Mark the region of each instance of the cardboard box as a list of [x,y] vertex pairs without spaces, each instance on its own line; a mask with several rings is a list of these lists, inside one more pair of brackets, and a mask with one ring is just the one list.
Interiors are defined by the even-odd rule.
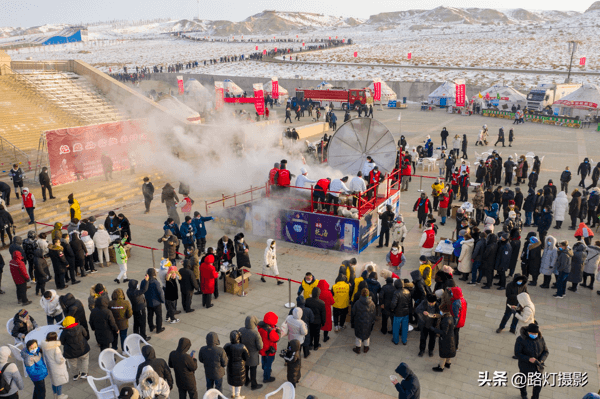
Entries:
[[[109,254],[109,258],[110,262],[115,263],[117,263],[116,260],[115,250],[113,246],[112,245],[108,247]],[[131,246],[129,245],[125,245],[126,254],[128,259],[131,257]]]
[[[225,292],[235,295],[242,293],[242,276],[238,276],[238,277],[234,279],[227,275],[225,278]],[[249,283],[249,278],[251,275],[251,273],[247,272],[243,274],[243,290],[248,293]]]

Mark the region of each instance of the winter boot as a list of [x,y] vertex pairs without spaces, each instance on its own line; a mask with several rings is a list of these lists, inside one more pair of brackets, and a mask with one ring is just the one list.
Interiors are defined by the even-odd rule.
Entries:
[[363,352],[366,353],[369,351],[369,347],[367,346],[366,345],[363,349]]
[[357,353],[355,354],[360,354],[360,347],[355,347],[354,349],[353,347],[353,352]]

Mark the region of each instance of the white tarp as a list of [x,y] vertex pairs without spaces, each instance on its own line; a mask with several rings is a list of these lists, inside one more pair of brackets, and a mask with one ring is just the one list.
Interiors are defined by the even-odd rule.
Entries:
[[207,89],[198,81],[196,79],[190,78],[185,82],[184,87],[184,93],[187,95],[210,99],[214,94]]
[[584,84],[583,86],[575,91],[555,102],[552,107],[555,114],[560,115],[576,116],[583,117],[591,113],[590,108],[594,113],[597,113],[600,106],[600,89],[597,85],[589,84]]
[[[271,95],[272,93],[272,81],[270,80],[263,84],[265,95]],[[289,97],[289,93],[287,89],[283,88],[280,83],[278,87],[279,91],[279,96],[282,97]]]
[[177,99],[172,96],[164,96],[166,97],[158,101],[158,105],[159,104],[167,108],[169,114],[181,121],[187,123],[192,123],[197,124],[201,123],[200,114]]
[[454,106],[456,98],[456,87],[455,83],[451,82],[445,82],[435,90],[428,96],[428,103],[434,105],[440,105],[442,99],[446,99],[445,105],[450,106],[450,105]]
[[227,79],[223,81],[224,87],[224,93],[226,97],[228,93],[230,97],[240,96],[243,95],[244,91],[236,84],[231,80]]
[[493,108],[495,107],[501,110],[510,110],[513,105],[518,106],[520,105],[522,110],[527,104],[527,100],[526,95],[518,91],[511,86],[495,85],[481,92],[482,98],[479,98],[479,93],[471,98],[476,102],[480,102],[483,109]]
[[[381,82],[381,102],[384,103],[391,101],[397,100],[397,95],[382,79]],[[372,95],[374,92],[374,82],[372,82],[368,87],[371,91]]]

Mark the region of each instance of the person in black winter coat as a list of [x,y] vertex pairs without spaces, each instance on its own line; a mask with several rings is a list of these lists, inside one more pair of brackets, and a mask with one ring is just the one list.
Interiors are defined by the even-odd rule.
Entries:
[[138,366],[136,375],[135,384],[139,386],[140,377],[145,366],[150,366],[157,373],[159,377],[165,380],[171,390],[173,389],[173,380],[172,376],[171,371],[167,363],[164,359],[156,358],[155,349],[149,345],[145,345],[141,350],[142,356],[146,359]]
[[[303,295],[299,295],[296,299],[296,308],[302,309],[302,316],[301,320],[305,322],[307,326],[314,323],[314,315],[311,309],[305,306],[305,300]],[[301,345],[304,353],[304,358],[306,358],[311,354],[309,349],[312,344],[310,333],[310,331],[305,337],[304,341]],[[289,315],[293,315],[293,308],[289,310]]]
[[462,142],[461,144],[462,154],[463,152],[462,157],[464,159],[468,159],[467,151],[467,147],[468,143],[467,136],[466,134],[463,134]]
[[[514,355],[518,360],[519,371],[525,375],[532,373],[543,373],[544,369],[544,363],[550,353],[537,324],[532,323],[529,326],[521,328],[519,337],[515,340]],[[533,394],[532,398],[539,398],[542,386],[533,386]],[[527,398],[527,388],[526,385],[520,389],[522,398]]]
[[482,289],[490,289],[492,285],[493,281],[493,274],[496,262],[496,255],[498,251],[498,238],[495,234],[491,234],[487,237],[487,241],[484,253],[483,252],[481,268],[483,276],[487,277],[486,278],[486,282]]
[[396,368],[395,372],[399,374],[404,380],[400,383],[397,379],[391,381],[394,385],[399,394],[398,395],[398,399],[420,399],[420,384],[419,380],[412,370],[403,362]]
[[70,245],[73,251],[75,258],[75,262],[76,270],[79,270],[80,276],[84,277],[86,276],[85,265],[85,259],[87,254],[87,250],[85,245],[79,237],[79,231],[74,231],[71,235]]
[[422,357],[425,351],[427,342],[427,338],[429,338],[429,343],[428,348],[430,357],[432,357],[435,346],[436,332],[431,328],[437,328],[439,320],[439,307],[437,301],[437,297],[433,294],[428,294],[427,298],[418,305],[415,310],[418,320],[418,326],[421,332],[420,335],[419,357]]
[[431,287],[426,285],[419,270],[413,270],[410,274],[414,287],[412,298],[415,302],[417,304],[426,299],[427,295],[431,293]]
[[438,329],[434,327],[432,328],[439,337],[439,351],[440,361],[437,367],[431,369],[437,372],[443,372],[444,368],[450,368],[452,358],[456,357],[456,350],[454,328],[454,320],[450,312],[449,307],[443,306],[439,309],[442,314]]
[[578,185],[579,186],[585,188],[585,179],[591,172],[591,166],[588,158],[586,157],[582,163],[581,162],[578,168],[577,175],[581,175],[581,180]]
[[249,255],[249,246],[244,240],[244,233],[238,233],[235,237],[234,241],[236,257],[237,267],[239,269],[246,267],[247,268],[251,268],[250,260]]
[[227,382],[232,388],[233,393],[232,397],[236,398],[240,396],[241,387],[245,385],[246,377],[245,364],[249,357],[248,349],[241,343],[241,335],[239,331],[235,330],[230,333],[230,342],[223,347],[228,359],[227,368]]
[[[141,280],[140,289],[145,291],[144,295],[146,300],[148,316],[148,324],[151,332],[155,329],[155,325],[157,334],[165,330],[162,326],[162,306],[165,302],[164,292],[159,281],[156,278],[156,270],[153,268],[148,268],[147,273],[148,279]],[[154,322],[154,315],[156,315],[156,324]]]
[[481,281],[483,274],[483,270],[481,266],[482,265],[483,257],[487,244],[487,232],[481,232],[479,238],[475,244],[471,258],[473,263],[471,274],[471,281],[466,284],[470,285],[474,285]]
[[301,377],[301,368],[300,343],[298,339],[294,339],[289,342],[287,347],[280,355],[283,359],[287,368],[287,381],[291,383],[295,388]]
[[220,343],[217,333],[209,332],[206,337],[206,346],[201,347],[198,359],[204,366],[205,377],[207,382],[207,390],[214,388],[222,392],[222,381],[225,374],[225,368],[228,362],[228,357],[223,348],[219,347]]
[[185,312],[188,313],[195,311],[191,307],[194,290],[199,290],[199,285],[197,281],[191,268],[191,261],[187,258],[183,263],[183,268],[179,269],[179,272],[181,276],[181,280],[179,282],[181,292],[182,300],[182,305]]
[[89,335],[84,327],[77,323],[72,324],[68,326],[64,326],[64,322],[61,328],[60,341],[64,348],[63,355],[65,359],[76,359],[89,353],[90,351],[90,347],[88,343]]
[[510,265],[512,250],[510,243],[508,234],[504,232],[499,235],[501,239],[498,245],[496,256],[495,265],[495,269],[497,273],[500,277],[500,281],[496,284],[499,290],[504,290],[506,285],[506,272],[510,269]]
[[38,294],[43,295],[46,290],[45,287],[46,282],[50,280],[51,277],[47,274],[48,267],[45,259],[43,256],[43,252],[41,248],[37,248],[34,252],[34,256],[33,260],[34,266],[34,277],[36,281],[36,297]]
[[131,232],[130,223],[128,219],[126,218],[124,214],[120,213],[119,215],[118,213],[118,226],[120,234],[121,239],[126,238],[125,242],[127,243],[131,242],[131,237],[132,239]]
[[529,238],[529,243],[524,251],[528,253],[524,255],[527,262],[527,269],[528,273],[531,278],[529,285],[532,286],[536,286],[538,277],[540,273],[542,250],[543,246],[541,241],[536,237],[534,236]]
[[192,351],[191,355],[187,353],[191,346],[191,342],[188,338],[182,337],[179,341],[177,349],[169,354],[168,366],[174,370],[176,382],[180,398],[184,399],[189,395],[189,399],[198,399],[198,394],[196,384],[195,372],[197,368],[197,361],[194,355],[194,351]]
[[522,293],[527,293],[527,276],[523,276],[517,273],[511,282],[507,284],[505,293],[506,297],[506,305],[504,309],[504,314],[496,333],[501,333],[512,315],[513,318],[510,328],[510,333],[516,334],[516,327],[519,320],[514,316],[516,308],[519,304],[516,296]]
[[68,234],[63,234],[60,245],[63,247],[63,253],[69,265],[68,270],[68,276],[66,276],[66,282],[71,282],[71,284],[76,284],[81,280],[76,280],[76,260],[75,255],[72,248],[70,244],[70,239]]
[[401,331],[403,345],[407,345],[407,339],[409,318],[409,314],[412,313],[412,298],[410,293],[404,286],[404,282],[400,279],[396,279],[394,283],[395,292],[390,305],[390,309],[394,316],[393,327],[393,338],[392,342],[396,345],[399,345],[400,331]]
[[519,228],[514,228],[510,233],[510,237],[511,253],[511,257],[509,271],[509,276],[512,277],[516,268],[516,265],[518,261],[521,245]]
[[538,229],[539,241],[544,242],[546,236],[550,227],[551,227],[553,219],[553,214],[550,207],[545,207],[539,219],[538,224]]
[[537,186],[539,174],[534,170],[532,170],[528,177],[528,187],[531,189],[535,190]]
[[[128,288],[126,293],[131,303],[133,314],[133,333],[142,336],[147,341],[151,339],[146,333],[146,304],[145,293],[148,289],[148,284],[140,284],[140,288],[138,290],[138,281],[134,279],[130,279],[128,283]],[[147,282],[150,276],[146,275],[144,279]]]
[[[381,289],[379,293],[379,303],[381,307],[382,311],[382,325],[380,330],[382,334],[390,334],[394,331],[388,329],[388,320],[390,323],[390,329],[393,324],[393,315],[391,309],[391,304],[395,290],[392,277],[386,277],[386,283]],[[417,269],[417,273],[420,275]]]
[[[588,190],[594,187],[597,187],[598,183],[598,182],[600,179],[600,161],[594,168],[592,171],[592,175],[591,176],[592,180],[592,184],[586,188],[588,189]],[[567,190],[562,190],[565,191]]]
[[381,228],[380,236],[379,241],[377,248],[383,247],[384,236],[385,238],[385,246],[388,247],[389,243],[390,227],[394,222],[395,215],[392,211],[392,205],[386,205],[386,211],[382,212],[379,216]]
[[72,293],[66,293],[68,294],[59,297],[59,302],[63,311],[64,317],[70,316],[74,317],[76,322],[83,327],[86,331],[86,338],[89,339],[89,331],[87,319],[85,313],[85,309],[83,303],[79,300],[74,297]]
[[326,324],[326,309],[324,301],[320,299],[321,289],[316,287],[312,290],[311,297],[305,301],[305,306],[311,310],[315,319],[309,326],[310,339],[309,346],[311,343],[315,352],[320,346],[319,342],[320,340],[320,328]]
[[43,167],[39,175],[39,182],[41,186],[42,192],[42,196],[44,203],[46,200],[46,190],[48,190],[49,196],[50,199],[54,199],[57,198],[53,196],[52,192],[52,188],[50,178],[48,174],[48,169],[47,167]]
[[523,207],[523,211],[525,212],[525,218],[526,216],[524,227],[530,227],[533,221],[533,212],[535,211],[536,197],[535,191],[531,187],[528,192],[528,196],[525,200]]
[[352,349],[356,354],[360,354],[361,346],[365,354],[369,351],[371,334],[375,320],[376,314],[376,309],[369,292],[367,288],[363,288],[360,292],[360,298],[352,304],[352,316],[354,320],[355,348]]
[[96,341],[98,342],[101,351],[107,348],[109,348],[113,341],[115,336],[119,331],[118,326],[117,326],[112,312],[108,308],[109,301],[107,297],[102,296],[97,298],[95,306],[90,315],[90,327],[95,333]]
[[515,191],[514,200],[516,209],[520,211],[521,210],[523,205],[524,197],[519,187],[515,187]]

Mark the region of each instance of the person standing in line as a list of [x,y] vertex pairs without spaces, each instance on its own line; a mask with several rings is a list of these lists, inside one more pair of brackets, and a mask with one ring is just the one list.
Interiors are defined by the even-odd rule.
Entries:
[[336,279],[332,289],[334,301],[333,308],[333,317],[334,331],[337,332],[345,328],[345,323],[350,303],[350,290],[351,288],[347,281],[347,277],[341,273]]
[[196,244],[200,255],[205,253],[206,239],[207,232],[206,227],[204,223],[215,219],[212,216],[204,217],[198,211],[194,211],[194,218],[192,219],[192,223],[196,230]]
[[[146,333],[146,304],[145,293],[148,289],[148,284],[144,284],[144,288],[140,287],[138,290],[138,281],[132,278],[128,283],[127,297],[128,297],[131,304],[133,317],[133,333],[141,336],[148,342],[151,338]],[[148,281],[149,277],[147,274],[143,281]]]
[[36,205],[36,201],[34,195],[30,193],[28,187],[22,187],[22,210],[26,211],[30,219],[30,225],[35,223],[35,217],[34,212]]
[[88,343],[89,335],[87,331],[81,324],[77,323],[75,318],[71,316],[67,316],[63,321],[61,330],[62,330],[60,338],[61,343],[64,349],[64,357],[69,364],[69,368],[73,374],[73,382],[81,378],[87,378],[88,374],[89,360],[89,355],[90,347]]
[[19,199],[19,190],[21,193],[23,196],[23,182],[25,175],[22,169],[17,164],[13,164],[12,168],[9,172],[9,176],[13,182],[16,198]]
[[181,276],[180,276],[176,266],[171,265],[168,269],[165,278],[164,295],[165,293],[165,305],[167,313],[166,321],[170,322],[172,324],[179,323],[180,320],[175,317],[177,309],[177,301],[179,298],[177,285],[177,281],[181,279]]
[[320,346],[320,330],[325,324],[327,315],[325,302],[319,298],[321,294],[321,290],[318,286],[313,288],[310,297],[306,299],[305,306],[311,310],[314,316],[313,322],[308,326],[310,334],[310,338],[314,351],[318,350]]
[[[183,267],[179,269],[179,274],[181,275],[180,286],[181,293],[182,299],[182,304],[183,308],[186,313],[190,313],[196,311],[191,307],[194,290],[199,290],[199,285],[197,280],[192,269],[192,258],[183,260]],[[191,249],[194,251],[196,249]]]
[[240,395],[242,386],[244,386],[247,376],[245,370],[245,364],[249,357],[248,349],[241,343],[241,335],[239,331],[235,330],[230,333],[230,342],[223,347],[228,359],[226,371],[227,371],[227,383],[232,387],[232,399],[243,399],[244,397]]
[[46,194],[46,190],[48,190],[49,198],[50,199],[55,199],[57,198],[53,196],[52,191],[51,181],[49,176],[48,173],[48,169],[47,167],[43,167],[38,177],[39,177],[39,182],[41,186],[43,202],[46,202],[47,199]]
[[355,353],[360,354],[361,347],[363,347],[363,353],[367,353],[370,348],[370,337],[376,317],[376,307],[370,295],[368,288],[363,288],[360,294],[360,299],[353,304],[352,309],[352,316],[354,320],[355,338],[355,348],[352,349]]
[[149,177],[144,177],[142,187],[142,193],[144,198],[145,208],[145,212],[143,213],[148,214],[150,211],[150,206],[154,196],[154,193],[155,189],[153,185],[150,181]]
[[[250,385],[252,390],[256,390],[262,388],[263,384],[258,384],[257,379],[257,368],[259,364],[259,353],[263,347],[263,342],[261,336],[258,331],[257,328],[259,321],[256,316],[251,315],[246,317],[245,322],[245,327],[243,327],[238,330],[241,335],[241,341],[246,347],[249,353],[249,357],[245,365],[247,378],[245,386]],[[208,343],[208,336],[207,338],[207,345]]]
[[557,293],[552,296],[560,299],[564,298],[566,291],[567,279],[570,273],[571,269],[571,260],[573,256],[573,252],[568,245],[568,241],[565,240],[560,243],[558,249],[558,256],[556,262],[556,269],[558,273],[557,281],[556,285],[557,289]]
[[110,347],[115,338],[119,334],[119,330],[114,318],[113,314],[110,309],[108,309],[109,302],[108,298],[104,296],[101,296],[96,299],[95,308],[91,311],[89,323],[91,328],[95,333],[96,340],[99,346],[101,351]]
[[24,384],[19,370],[16,363],[8,361],[12,354],[10,348],[7,346],[0,346],[0,369],[2,370],[3,378],[5,378],[8,385],[4,394],[0,396],[7,399],[18,399],[18,392],[24,389]]
[[430,357],[433,357],[433,351],[435,347],[436,332],[432,328],[436,328],[440,317],[439,311],[439,307],[437,303],[437,297],[433,294],[427,294],[426,299],[421,301],[415,310],[418,321],[418,326],[420,330],[420,340],[418,357],[423,357],[426,348],[427,340],[429,337],[428,351]]
[[262,321],[258,323],[258,331],[261,337],[263,343],[263,347],[260,351],[263,373],[263,383],[275,382],[275,377],[271,376],[274,357],[277,352],[277,343],[280,338],[280,329],[277,327],[278,317],[274,312],[267,312]]
[[38,346],[38,341],[34,339],[28,341],[25,346],[21,351],[21,355],[26,373],[32,381],[34,386],[33,395],[33,399],[45,399],[46,392],[45,379],[48,375],[48,369],[43,357],[43,353]]
[[12,258],[9,263],[11,274],[16,287],[16,289],[18,304],[25,306],[33,303],[27,299],[27,284],[30,280],[21,252],[17,251],[13,251]]
[[62,309],[59,302],[59,297],[55,290],[48,290],[42,293],[42,297],[40,300],[40,305],[44,311],[46,315],[48,325],[52,325],[58,323],[64,318]]
[[[162,327],[162,305],[165,301],[164,292],[159,281],[155,278],[157,274],[155,268],[149,268],[146,275],[148,279],[143,279],[140,285],[140,291],[144,291],[147,307],[148,324],[151,333],[156,327],[156,334],[160,333],[164,331],[164,327]],[[153,320],[156,314],[156,322]]]
[[206,337],[206,345],[200,348],[198,360],[203,363],[205,375],[207,390],[214,388],[223,393],[222,388],[223,377],[225,374],[225,368],[228,362],[228,358],[223,348],[219,347],[220,343],[217,333],[209,332]]
[[[549,354],[548,348],[537,324],[532,323],[525,327],[521,328],[519,337],[517,337],[514,348],[514,357],[518,359],[518,366],[520,372],[527,376],[531,373],[539,373],[544,371],[544,364]],[[538,399],[543,386],[534,384],[532,398]],[[527,398],[527,386],[520,387],[521,398]]]
[[53,394],[56,399],[68,399],[68,395],[62,394],[62,386],[70,381],[67,368],[67,363],[60,348],[61,343],[58,339],[58,334],[55,332],[51,332],[47,334],[45,341],[41,343],[41,351],[48,370],[51,382]]
[[112,349],[117,350],[120,336],[121,348],[122,352],[125,352],[124,343],[127,336],[129,321],[133,314],[131,305],[129,301],[125,299],[125,295],[122,289],[118,288],[113,291],[111,298],[113,299],[109,303],[109,308],[112,313],[118,328],[118,334],[115,334],[112,344]]
[[410,292],[404,287],[403,280],[398,279],[394,281],[394,287],[395,289],[390,306],[390,310],[393,315],[393,337],[392,341],[395,345],[399,345],[400,335],[400,331],[403,345],[407,345],[407,340],[409,316],[412,309],[412,300]]
[[204,260],[200,266],[200,289],[202,292],[202,305],[208,309],[214,306],[211,302],[211,299],[215,289],[216,281],[219,277],[219,273],[217,273],[213,265],[214,261],[214,256],[209,254],[204,259]]
[[189,399],[198,399],[198,394],[196,384],[195,372],[197,368],[197,360],[194,356],[196,351],[192,351],[190,355],[186,352],[191,348],[191,342],[188,338],[182,337],[180,339],[176,350],[170,353],[168,362],[168,366],[174,370],[176,384],[178,388],[180,399],[186,399],[189,395]]
[[443,304],[440,308],[441,321],[438,328],[433,327],[433,329],[439,337],[439,345],[438,343],[439,351],[440,361],[437,367],[432,368],[433,371],[438,372],[443,372],[445,368],[450,368],[452,359],[456,356],[456,352],[454,328],[454,321],[450,311],[450,306]]

